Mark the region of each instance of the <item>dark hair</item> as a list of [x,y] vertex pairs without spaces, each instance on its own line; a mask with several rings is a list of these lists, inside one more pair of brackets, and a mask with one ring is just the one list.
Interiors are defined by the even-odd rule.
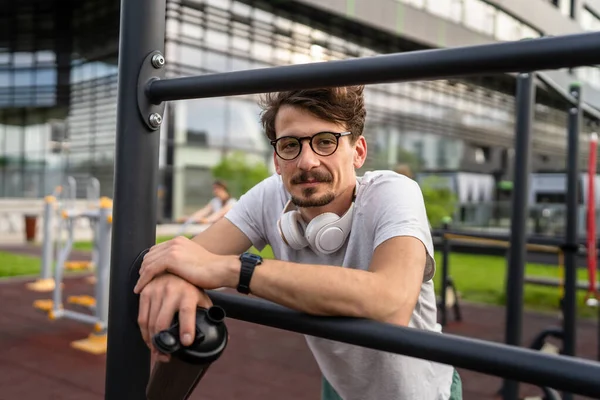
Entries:
[[343,124],[352,134],[352,142],[354,142],[362,135],[366,116],[363,92],[365,86],[350,86],[342,87],[296,90],[284,92],[270,93],[263,95],[259,103],[262,109],[261,122],[266,134],[270,140],[276,140],[275,123],[276,115],[282,106],[289,105],[306,110],[322,120]]

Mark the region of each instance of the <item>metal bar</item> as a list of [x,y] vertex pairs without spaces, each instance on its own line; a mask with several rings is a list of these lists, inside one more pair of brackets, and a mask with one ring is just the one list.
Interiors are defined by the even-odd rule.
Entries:
[[586,33],[519,41],[420,51],[343,60],[257,69],[153,81],[146,90],[154,105],[164,101],[237,95],[323,87],[327,87],[434,79],[440,79],[463,76],[566,68],[600,63],[600,33]]
[[455,284],[452,278],[450,276],[449,279],[449,285],[452,289],[453,291],[454,303],[453,308],[455,321],[462,321],[462,315],[460,307],[460,303],[459,298]]
[[[550,287],[561,287],[563,284],[559,278],[552,278],[537,276],[525,276],[525,283],[534,285]],[[589,281],[578,280],[576,286],[577,290],[581,290],[586,291],[589,287]]]
[[93,326],[97,324],[98,320],[96,316],[83,313],[71,310],[66,309],[62,309],[54,313],[54,318],[58,319],[61,318],[65,318],[69,319],[88,324]]
[[63,219],[61,220],[65,227],[67,234],[67,239],[63,247],[61,247],[57,256],[54,272],[54,284],[52,312],[54,314],[59,313],[63,308],[63,286],[62,286],[65,264],[71,252],[74,239],[74,220],[70,219]]
[[[505,234],[491,233],[483,231],[465,230],[450,230],[446,231],[440,230],[433,230],[431,234],[435,237],[440,237],[444,232],[453,235],[460,235],[475,238],[498,240],[509,242],[510,236]],[[564,245],[564,237],[548,237],[531,235],[526,237],[528,244],[535,244],[540,245],[555,246],[559,247]],[[578,239],[577,244],[585,245],[585,239]]]
[[444,327],[447,323],[447,301],[448,279],[448,268],[450,253],[450,241],[446,239],[446,237],[442,235],[443,239],[442,268],[442,273],[441,304],[440,310],[441,316],[441,325]]
[[135,313],[138,299],[133,295],[133,284],[130,280],[130,268],[139,253],[155,244],[156,237],[156,200],[158,172],[159,131],[150,130],[141,118],[138,106],[138,76],[144,60],[151,52],[159,50],[164,54],[166,0],[121,0],[121,6],[117,109],[115,173],[114,178],[113,226],[109,292],[109,303],[105,392],[105,399],[146,400],[145,392],[150,372],[150,353],[141,336]]
[[106,329],[108,323],[109,287],[111,243],[112,219],[111,213],[112,203],[109,199],[103,198],[100,203],[100,211],[99,216],[96,222],[97,226],[97,263],[95,264],[96,270],[96,305],[95,314],[102,330]]
[[56,212],[55,208],[56,204],[56,198],[53,196],[47,196],[44,200],[43,242],[42,247],[41,272],[41,279],[46,281],[47,280],[52,279],[52,267],[54,260],[54,233],[55,223],[54,219]]
[[[509,258],[506,279],[506,302],[505,344],[518,346],[521,344],[524,282],[526,251],[526,240],[528,205],[528,185],[530,166],[531,140],[531,133],[534,120],[535,88],[534,84],[535,73],[520,74],[517,78],[515,148],[514,187],[512,198],[512,203]],[[519,385],[517,381],[506,380],[503,387],[503,399],[508,400],[514,400],[518,398]]]
[[[563,304],[563,329],[564,333],[563,350],[564,355],[574,356],[576,347],[576,318],[577,308],[576,299],[577,269],[577,237],[579,201],[579,195],[578,191],[579,185],[579,134],[581,115],[580,101],[576,106],[569,109],[568,116],[567,174],[566,203],[567,208],[566,213],[565,249],[565,278]],[[571,85],[569,92],[575,98],[581,100],[581,89],[579,85]],[[563,398],[567,400],[572,399],[572,394],[563,392]]]
[[429,360],[505,378],[516,379],[531,384],[569,390],[590,397],[600,397],[600,363],[582,359],[552,355],[527,349],[481,340],[408,328],[362,319],[335,317],[321,317],[304,314],[264,300],[212,291],[207,291],[214,304],[224,308],[228,317],[240,320],[281,329],[389,352]]

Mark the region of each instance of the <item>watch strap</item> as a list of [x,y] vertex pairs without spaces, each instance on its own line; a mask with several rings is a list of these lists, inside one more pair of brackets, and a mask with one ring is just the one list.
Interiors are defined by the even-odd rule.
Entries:
[[244,294],[250,294],[250,282],[256,266],[262,264],[262,258],[255,254],[249,253],[245,253],[240,256],[241,265],[239,281],[237,288],[237,291]]

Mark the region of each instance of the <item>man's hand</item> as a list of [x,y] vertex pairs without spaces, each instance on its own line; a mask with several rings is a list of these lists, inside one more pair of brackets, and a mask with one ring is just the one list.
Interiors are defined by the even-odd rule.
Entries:
[[224,287],[235,287],[239,278],[239,269],[241,264],[236,256],[225,256],[213,254],[200,245],[185,237],[178,237],[166,242],[153,246],[145,256],[140,269],[140,277],[134,289],[134,293],[140,293],[154,278],[167,272],[178,276],[200,288],[209,290]]
[[145,286],[140,295],[138,321],[143,339],[152,351],[154,357],[160,361],[166,362],[170,358],[163,354],[159,354],[152,344],[152,337],[159,332],[170,327],[175,313],[179,311],[180,341],[186,346],[191,344],[195,335],[196,307],[209,308],[212,304],[210,298],[200,289],[179,277],[169,274],[159,275]]

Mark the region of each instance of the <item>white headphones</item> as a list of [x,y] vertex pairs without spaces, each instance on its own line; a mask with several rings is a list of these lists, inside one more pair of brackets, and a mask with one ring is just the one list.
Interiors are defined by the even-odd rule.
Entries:
[[344,244],[351,229],[353,216],[354,197],[352,203],[346,213],[340,217],[337,214],[330,212],[319,215],[311,220],[311,222],[307,225],[298,211],[290,200],[286,204],[278,223],[279,232],[285,243],[297,251],[309,245],[314,251],[324,254],[330,254],[340,249]]

